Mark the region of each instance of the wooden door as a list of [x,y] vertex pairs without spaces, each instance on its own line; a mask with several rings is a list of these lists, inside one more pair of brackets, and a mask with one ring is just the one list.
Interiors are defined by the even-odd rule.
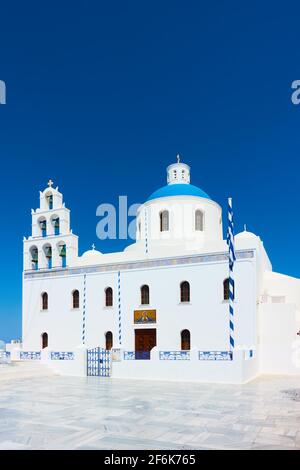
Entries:
[[150,359],[150,352],[152,348],[156,346],[156,329],[136,329],[135,332],[135,343],[136,359]]

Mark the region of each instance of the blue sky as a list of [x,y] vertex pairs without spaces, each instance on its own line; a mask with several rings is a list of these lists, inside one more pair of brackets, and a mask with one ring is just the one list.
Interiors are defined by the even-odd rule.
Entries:
[[73,231],[80,236],[80,253],[90,248],[93,242],[103,252],[119,250],[127,244],[123,241],[101,241],[96,239],[96,207],[103,202],[116,203],[118,195],[128,195],[129,203],[142,202],[157,188],[165,184],[165,168],[179,152],[192,168],[192,183],[198,185],[225,208],[228,195],[233,197],[237,232],[247,223],[248,229],[260,235],[272,261],[274,270],[300,277],[300,223],[299,204],[300,106],[293,105],[290,98],[292,81],[300,78],[299,20],[300,12],[299,2],[241,2],[155,1],[150,2],[128,1],[50,2],[6,2],[1,5],[0,53],[0,78],[7,84],[7,104],[0,106],[1,203],[2,221],[0,234],[2,268],[0,274],[0,337],[6,340],[21,336],[22,237],[30,235],[31,221],[30,209],[38,207],[38,195],[51,177],[63,193],[71,214]]

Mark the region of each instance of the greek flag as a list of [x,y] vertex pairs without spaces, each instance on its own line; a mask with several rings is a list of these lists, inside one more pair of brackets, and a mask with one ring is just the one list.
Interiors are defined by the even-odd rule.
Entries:
[[233,219],[232,202],[232,198],[228,198],[228,225],[227,242],[229,249],[229,315],[230,337],[230,348],[232,352],[234,348],[234,299],[235,295],[234,282],[234,277],[233,273],[235,260],[236,260],[234,243],[234,226]]

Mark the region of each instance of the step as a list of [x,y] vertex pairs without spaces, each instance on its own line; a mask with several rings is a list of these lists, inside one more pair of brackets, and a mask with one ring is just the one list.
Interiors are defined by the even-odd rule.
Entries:
[[52,376],[56,374],[46,364],[38,362],[30,361],[18,361],[8,364],[0,364],[0,381],[5,380],[15,380],[21,378],[39,377],[48,376]]

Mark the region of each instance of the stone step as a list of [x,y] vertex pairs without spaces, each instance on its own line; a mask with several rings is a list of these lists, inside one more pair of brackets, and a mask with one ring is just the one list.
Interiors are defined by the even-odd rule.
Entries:
[[47,376],[52,376],[56,374],[45,364],[38,361],[18,361],[8,364],[0,364],[0,380],[15,380],[19,378],[25,378]]

